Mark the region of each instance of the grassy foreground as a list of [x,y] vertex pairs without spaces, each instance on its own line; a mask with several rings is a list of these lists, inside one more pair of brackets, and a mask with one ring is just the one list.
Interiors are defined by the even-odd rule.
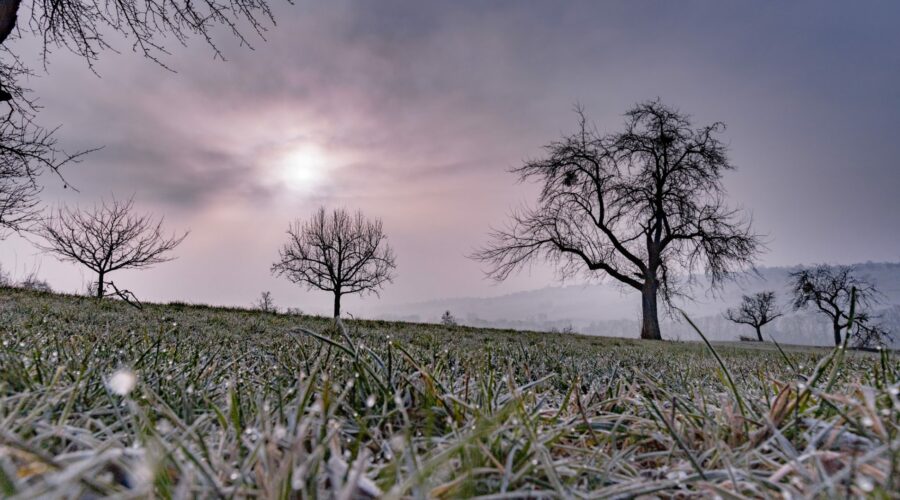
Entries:
[[145,497],[387,498],[484,496],[490,498],[552,497],[715,496],[723,497],[867,495],[897,497],[900,479],[900,408],[897,360],[887,354],[715,347],[722,364],[702,343],[651,343],[560,334],[545,334],[367,321],[348,321],[343,332],[327,319],[178,305],[149,305],[140,311],[118,302],[1,289],[0,306],[0,496]]

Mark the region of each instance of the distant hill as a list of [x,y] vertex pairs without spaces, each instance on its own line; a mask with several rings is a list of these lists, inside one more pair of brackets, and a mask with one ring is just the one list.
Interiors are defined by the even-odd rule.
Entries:
[[[612,283],[552,287],[489,298],[455,298],[399,305],[381,306],[373,311],[377,317],[385,319],[438,322],[444,311],[450,310],[459,323],[472,326],[526,329],[545,331],[569,329],[586,334],[627,337],[636,337],[639,330],[640,305],[638,293]],[[707,281],[701,278],[694,292],[695,300],[680,304],[711,338],[719,340],[736,340],[739,335],[753,335],[752,328],[731,323],[721,316],[724,310],[739,303],[742,295],[773,289],[787,314],[766,327],[764,333],[771,334],[779,341],[809,345],[828,344],[831,338],[830,327],[824,316],[807,312],[794,312],[789,309],[788,282],[790,273],[801,267],[761,267],[754,273],[745,273],[712,296],[706,290]],[[874,282],[883,295],[879,310],[886,325],[900,338],[900,263],[878,263],[868,262],[855,265],[859,274]],[[663,318],[663,337],[696,340],[697,336],[685,323]],[[894,346],[900,346],[896,338]]]

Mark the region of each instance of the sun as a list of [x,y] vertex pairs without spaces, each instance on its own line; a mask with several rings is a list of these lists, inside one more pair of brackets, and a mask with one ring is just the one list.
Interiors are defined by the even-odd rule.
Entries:
[[284,183],[286,187],[298,191],[307,191],[319,185],[326,179],[330,166],[328,155],[320,148],[311,144],[304,144],[285,151],[277,161],[277,171],[278,181]]

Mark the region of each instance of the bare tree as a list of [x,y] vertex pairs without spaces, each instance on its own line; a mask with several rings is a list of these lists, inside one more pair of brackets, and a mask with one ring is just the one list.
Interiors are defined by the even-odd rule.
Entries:
[[[883,344],[885,340],[890,338],[890,333],[876,323],[876,317],[872,315],[870,308],[877,303],[880,293],[871,282],[856,276],[854,266],[834,266],[822,264],[791,273],[791,287],[794,298],[793,305],[796,310],[812,307],[831,318],[834,344],[839,347],[842,342],[842,333],[850,327],[850,336],[855,339],[855,344],[859,347],[870,347]],[[850,322],[851,299],[855,288],[855,306],[852,326]]]
[[872,321],[868,314],[864,314],[859,323],[857,323],[857,317],[854,318],[854,326],[851,332],[852,345],[857,348],[864,349],[870,349],[884,347],[890,343],[893,339],[893,334],[882,325]]
[[728,309],[725,314],[726,319],[736,323],[749,325],[753,327],[760,342],[764,341],[761,332],[761,328],[784,314],[779,311],[776,301],[775,291],[767,291],[757,293],[751,296],[744,295],[740,306],[735,309]]
[[123,269],[141,269],[172,260],[167,255],[183,241],[187,234],[167,236],[163,234],[162,219],[155,220],[150,214],[133,214],[133,199],[120,201],[113,198],[110,202],[105,201],[88,211],[63,207],[56,210],[54,215],[43,222],[37,232],[47,242],[39,246],[44,250],[54,254],[63,261],[75,262],[83,265],[97,274],[96,294],[99,299],[104,296],[107,276],[112,272]]
[[68,154],[58,148],[53,133],[34,124],[30,114],[13,117],[14,106],[10,104],[10,113],[4,118],[0,118],[0,240],[12,232],[20,232],[31,228],[40,221],[40,202],[39,195],[42,189],[37,179],[45,172],[52,172],[62,179],[61,169],[64,165],[79,161],[81,157],[93,151],[89,150],[74,154]]
[[342,208],[328,213],[323,206],[305,223],[296,220],[288,230],[289,240],[279,252],[279,260],[272,267],[272,272],[279,276],[284,276],[292,282],[306,285],[308,289],[317,289],[334,293],[334,318],[341,317],[341,296],[349,294],[373,293],[377,295],[385,283],[392,282],[396,265],[393,251],[387,243],[380,219],[367,220],[360,211],[352,215]]
[[[125,0],[117,2],[97,0],[0,0],[0,45],[12,35],[36,37],[42,43],[44,58],[55,48],[65,48],[86,59],[89,64],[96,60],[102,51],[112,48],[109,37],[114,34],[130,41],[134,50],[157,62],[169,52],[164,43],[173,41],[184,46],[191,36],[199,36],[212,47],[217,57],[222,57],[213,40],[213,33],[223,26],[244,45],[250,45],[240,25],[244,26],[262,36],[266,30],[266,24],[274,24],[274,17],[266,0],[205,0],[197,2],[188,0]],[[18,22],[23,3],[27,5],[25,22]]]
[[[54,49],[64,48],[83,58],[91,68],[103,50],[113,49],[109,36],[119,36],[130,42],[134,50],[163,66],[161,58],[169,53],[165,43],[173,41],[184,46],[192,36],[200,37],[212,48],[216,57],[223,57],[213,39],[213,33],[223,27],[240,41],[242,45],[250,45],[242,25],[262,37],[268,24],[274,24],[274,18],[267,0],[131,0],[113,2],[100,0],[0,0],[0,96],[0,102],[21,98],[24,90],[17,83],[20,78],[31,74],[31,70],[9,49],[7,41],[20,37],[36,38],[41,45],[45,66],[47,57]],[[24,3],[27,17],[19,18]]]
[[55,49],[64,48],[83,58],[92,69],[101,52],[113,48],[109,37],[121,36],[144,56],[163,65],[161,58],[169,52],[164,43],[174,41],[183,46],[191,36],[200,37],[210,45],[218,58],[222,56],[211,35],[223,27],[245,45],[250,41],[244,36],[247,30],[262,35],[267,24],[275,24],[267,0],[119,0],[0,0],[0,103],[6,103],[9,108],[5,117],[0,117],[0,232],[26,230],[38,217],[39,176],[48,171],[62,177],[61,168],[93,150],[69,154],[57,146],[54,129],[44,128],[35,122],[38,107],[21,82],[33,76],[34,72],[10,47],[10,42],[18,38],[34,38],[41,44],[45,68],[48,54]]
[[445,326],[455,326],[458,324],[456,319],[449,310],[446,310],[441,317],[441,324]]
[[263,291],[255,305],[257,309],[263,312],[271,312],[273,313],[277,312],[277,308],[274,303],[274,300],[270,291]]
[[592,277],[600,273],[642,293],[642,339],[661,339],[657,303],[660,292],[666,305],[670,305],[683,286],[693,284],[695,271],[705,270],[715,288],[734,271],[750,266],[762,243],[751,230],[749,219],[741,218],[739,211],[726,207],[722,173],[734,168],[727,158],[725,145],[715,137],[725,128],[720,122],[694,129],[688,116],[655,100],[638,104],[626,113],[625,131],[602,135],[588,125],[582,109],[577,109],[580,120],[579,132],[547,145],[545,157],[527,162],[514,171],[522,181],[537,180],[543,184],[537,207],[513,212],[511,225],[493,232],[491,245],[476,252],[474,257],[491,265],[488,276],[504,281],[510,274],[541,258],[554,264],[563,279],[582,273]]

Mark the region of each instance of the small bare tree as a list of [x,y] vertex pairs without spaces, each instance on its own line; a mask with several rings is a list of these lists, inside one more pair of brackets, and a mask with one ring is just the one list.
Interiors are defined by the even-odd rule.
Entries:
[[[878,324],[870,309],[877,301],[880,294],[873,284],[857,276],[853,266],[832,266],[823,264],[791,273],[791,286],[794,298],[793,305],[796,310],[812,307],[831,318],[833,332],[833,339],[836,346],[840,346],[842,342],[842,333],[850,327],[849,335],[855,339],[854,344],[858,347],[870,347],[883,344],[885,340],[890,338],[890,333]],[[851,302],[854,288],[856,300],[852,326],[850,322]]]
[[784,314],[777,308],[775,292],[771,291],[767,291],[757,293],[751,296],[744,295],[740,306],[735,309],[728,309],[725,314],[726,319],[736,323],[749,325],[753,327],[760,342],[764,341],[761,332],[761,328]]
[[270,291],[265,291],[260,294],[260,297],[254,306],[262,312],[271,312],[273,313],[277,312],[277,308],[274,303],[274,300]]
[[81,210],[77,208],[62,207],[56,210],[54,215],[43,222],[37,233],[47,242],[39,246],[44,250],[54,254],[61,260],[80,263],[97,274],[96,294],[99,299],[104,296],[107,276],[112,272],[123,269],[141,269],[172,260],[167,254],[180,244],[188,234],[165,236],[162,230],[162,219],[156,220],[149,214],[133,214],[133,199],[119,201],[114,198],[110,201],[102,201],[91,210]]
[[441,324],[445,326],[457,326],[457,320],[449,310],[446,310],[441,317]]
[[327,213],[323,206],[305,223],[296,220],[288,230],[289,240],[279,252],[279,259],[271,268],[275,275],[284,276],[292,282],[306,285],[308,289],[317,289],[334,293],[334,318],[341,317],[341,297],[348,294],[373,293],[377,295],[385,283],[392,282],[396,265],[393,251],[389,245],[380,220],[367,220],[360,211],[352,215],[342,208]]
[[533,160],[514,170],[522,181],[537,180],[542,186],[537,207],[514,213],[509,227],[492,232],[492,242],[473,256],[491,266],[487,275],[500,281],[538,259],[554,263],[562,279],[581,273],[589,277],[606,275],[642,294],[642,339],[661,339],[657,304],[659,295],[668,306],[682,285],[699,271],[705,271],[715,288],[734,271],[751,265],[762,243],[750,229],[750,220],[726,205],[722,174],[734,168],[728,159],[726,145],[717,138],[725,126],[719,122],[694,129],[688,116],[655,100],[638,104],[626,113],[625,129],[621,132],[601,135],[590,126],[579,108],[580,127],[577,132],[547,146],[545,157]]

